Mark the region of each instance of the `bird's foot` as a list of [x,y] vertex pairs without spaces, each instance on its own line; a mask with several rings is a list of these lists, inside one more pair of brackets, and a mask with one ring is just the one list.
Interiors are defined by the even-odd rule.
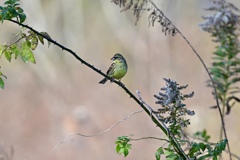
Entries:
[[112,83],[114,79],[112,78],[108,80],[110,80],[110,83]]

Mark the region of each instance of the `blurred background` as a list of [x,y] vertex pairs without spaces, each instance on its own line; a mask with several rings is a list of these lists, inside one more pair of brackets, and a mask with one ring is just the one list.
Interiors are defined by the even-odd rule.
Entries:
[[[7,77],[4,90],[0,89],[0,159],[32,160],[69,159],[101,160],[140,159],[155,160],[155,151],[164,144],[160,141],[146,140],[134,142],[129,156],[125,158],[115,152],[115,141],[118,136],[133,134],[135,139],[148,136],[165,137],[161,130],[156,127],[145,112],[137,114],[124,121],[110,131],[102,135],[90,138],[86,138],[76,135],[72,136],[55,150],[52,149],[71,132],[77,132],[88,135],[94,134],[104,131],[123,118],[132,113],[141,109],[121,88],[108,82],[104,85],[97,84],[103,77],[83,65],[70,54],[53,45],[49,47],[40,45],[34,52],[37,64],[24,64],[20,58],[9,63],[5,58],[0,58],[1,70]],[[174,37],[163,35],[161,26],[157,24],[153,27],[149,27],[147,13],[143,13],[137,25],[135,25],[135,18],[130,11],[120,12],[120,8],[108,0],[91,1],[87,0],[35,0],[33,1],[21,1],[20,3],[27,16],[26,24],[39,31],[46,31],[54,40],[76,52],[79,56],[91,64],[105,72],[111,64],[110,58],[117,52],[122,53],[127,60],[129,68],[127,75],[121,81],[135,94],[136,90],[140,91],[143,99],[154,108],[159,108],[153,95],[158,93],[165,84],[162,77],[171,78],[182,85],[190,84],[185,93],[195,92],[195,96],[191,99],[185,101],[189,109],[195,111],[195,116],[191,117],[191,124],[186,130],[189,134],[206,129],[211,136],[211,141],[215,142],[219,140],[220,122],[218,111],[208,108],[215,105],[211,88],[206,87],[207,76],[206,72],[196,56],[187,44],[178,34]],[[155,1],[157,5],[188,39],[201,56],[207,65],[210,66],[212,53],[215,45],[211,40],[210,35],[199,28],[198,24],[203,21],[201,17],[210,13],[203,10],[211,4],[206,0],[197,1],[187,0]],[[240,141],[239,133],[240,127],[239,123],[240,107],[235,106],[230,115],[226,116],[226,126],[231,147],[233,153],[239,153]],[[0,44],[13,42],[15,33],[21,28],[13,23],[5,21],[0,27]],[[240,7],[240,0],[231,0],[236,6]],[[1,0],[0,5],[5,1]]]

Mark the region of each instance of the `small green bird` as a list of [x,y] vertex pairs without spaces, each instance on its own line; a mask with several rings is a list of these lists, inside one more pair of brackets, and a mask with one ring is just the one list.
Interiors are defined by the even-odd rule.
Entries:
[[[121,54],[118,53],[116,54],[110,59],[114,61],[113,62],[108,70],[106,74],[110,77],[116,79],[120,80],[123,76],[124,77],[127,72],[128,67],[127,63],[125,59]],[[105,78],[98,83],[103,84],[109,79]]]

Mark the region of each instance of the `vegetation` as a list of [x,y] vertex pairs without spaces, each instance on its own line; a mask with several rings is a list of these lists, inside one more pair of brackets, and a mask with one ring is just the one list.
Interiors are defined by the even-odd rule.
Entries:
[[[224,123],[224,115],[230,113],[232,107],[240,100],[237,96],[239,90],[238,83],[240,80],[239,75],[240,71],[239,46],[238,34],[240,21],[239,16],[235,12],[240,11],[234,5],[223,0],[219,1],[213,1],[213,6],[207,9],[214,12],[213,14],[203,17],[205,21],[199,25],[203,30],[209,32],[213,38],[213,43],[216,43],[216,49],[213,53],[213,61],[209,71],[202,59],[189,42],[180,31],[163,13],[151,0],[113,0],[113,2],[121,7],[123,11],[133,10],[133,13],[136,17],[136,25],[141,17],[142,13],[146,12],[150,13],[148,18],[150,26],[154,26],[157,23],[162,26],[162,32],[166,35],[174,36],[179,33],[186,42],[187,42],[204,66],[209,76],[208,86],[213,87],[213,94],[217,104],[212,108],[217,108],[222,122],[219,141],[214,143],[209,143],[210,137],[206,130],[200,131],[191,136],[184,131],[186,127],[191,124],[187,116],[194,116],[195,112],[189,110],[184,101],[193,97],[194,92],[187,94],[181,92],[189,86],[187,85],[179,85],[175,80],[164,78],[166,86],[161,88],[159,93],[155,95],[156,104],[161,105],[156,111],[144,101],[138,91],[138,98],[116,79],[112,81],[117,84],[126,91],[127,94],[143,108],[146,113],[150,116],[152,120],[166,136],[166,138],[148,138],[151,139],[166,141],[163,146],[159,146],[155,154],[156,160],[159,160],[164,157],[169,160],[183,160],[187,159],[191,160],[196,159],[202,160],[207,159],[217,160],[225,150],[229,155],[230,160],[234,154],[232,155]],[[2,23],[9,21],[22,27],[16,35],[17,41],[0,45],[0,58],[5,57],[10,63],[13,58],[17,59],[20,56],[24,63],[30,62],[36,64],[36,60],[33,52],[38,46],[39,42],[44,45],[44,39],[48,40],[48,46],[52,43],[71,54],[79,61],[93,70],[97,73],[109,79],[109,77],[98,69],[82,59],[71,50],[58,43],[49,36],[47,32],[39,32],[23,23],[27,17],[19,4],[19,0],[7,0],[4,4],[4,6],[0,6],[0,19]],[[133,146],[130,142],[136,140],[130,136],[122,136],[117,138],[116,142],[116,152],[124,155],[124,157],[128,156],[130,150]],[[4,89],[4,78],[8,78],[0,71],[0,87]],[[234,100],[233,104],[230,100]]]

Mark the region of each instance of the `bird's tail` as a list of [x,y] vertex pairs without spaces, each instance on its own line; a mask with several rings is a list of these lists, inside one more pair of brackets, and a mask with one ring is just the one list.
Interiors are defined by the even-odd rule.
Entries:
[[107,80],[105,77],[104,79],[99,82],[99,84],[105,84]]

